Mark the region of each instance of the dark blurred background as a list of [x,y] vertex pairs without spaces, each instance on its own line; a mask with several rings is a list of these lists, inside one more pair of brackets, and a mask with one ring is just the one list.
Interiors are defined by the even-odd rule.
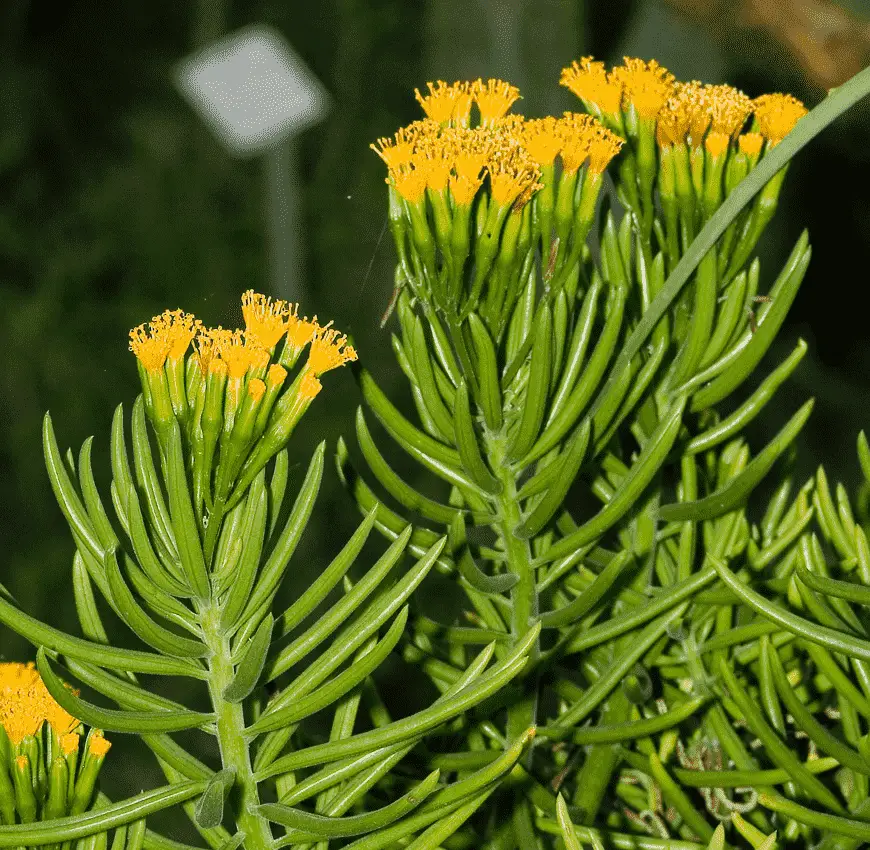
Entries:
[[[0,415],[0,578],[29,613],[76,631],[69,576],[72,545],[43,469],[40,430],[44,410],[51,410],[61,445],[77,447],[93,433],[98,473],[106,483],[109,423],[117,402],[131,403],[139,387],[126,331],[167,307],[191,310],[209,324],[239,324],[238,295],[249,287],[270,291],[263,163],[230,158],[175,91],[170,76],[176,61],[244,24],[267,23],[282,32],[329,93],[333,107],[324,121],[300,136],[303,310],[354,334],[362,358],[389,392],[400,392],[399,374],[379,322],[392,290],[392,243],[384,228],[384,170],[368,143],[420,115],[412,91],[429,80],[500,76],[519,85],[525,97],[516,110],[534,116],[578,107],[558,82],[560,68],[584,54],[617,61],[625,53],[659,60],[681,78],[735,84],[751,95],[788,90],[810,105],[870,62],[870,6],[866,0],[372,0],[153,1],[144,5],[118,0],[53,4],[7,0],[0,6]],[[812,349],[780,403],[786,411],[811,392],[819,402],[803,441],[803,469],[824,460],[834,479],[856,481],[855,436],[870,418],[864,408],[870,385],[864,291],[870,286],[870,107],[865,102],[812,143],[792,166],[778,217],[763,241],[767,282],[803,227],[809,227],[815,249],[813,264],[779,343],[784,351],[801,334]],[[296,574],[303,580],[335,553],[359,518],[328,465],[320,506],[297,556]],[[351,433],[357,394],[348,370],[326,376],[325,389],[293,440],[294,461],[304,465],[317,441]],[[0,628],[0,658],[30,658],[33,650]],[[148,772],[129,778],[130,792],[149,783]]]

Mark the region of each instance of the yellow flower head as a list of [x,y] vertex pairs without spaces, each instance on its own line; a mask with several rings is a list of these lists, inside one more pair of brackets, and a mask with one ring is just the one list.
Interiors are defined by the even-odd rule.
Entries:
[[610,115],[618,115],[621,109],[623,90],[623,83],[619,78],[607,73],[602,62],[593,61],[592,57],[583,57],[579,63],[575,60],[571,66],[563,69],[561,73],[560,84],[568,89],[583,101],[595,104],[604,113]]
[[740,152],[750,157],[757,157],[760,153],[764,142],[764,138],[760,133],[748,132],[738,136],[738,144]]
[[169,352],[169,343],[165,335],[161,333],[161,328],[155,324],[157,317],[150,323],[144,323],[130,331],[130,349],[148,372],[159,372],[163,367]]
[[260,402],[266,391],[266,385],[264,381],[260,379],[253,379],[247,383],[247,392],[254,402]]
[[268,388],[279,386],[283,383],[287,375],[287,370],[279,364],[272,364],[268,370],[266,378],[266,384]]
[[370,146],[386,164],[389,169],[395,169],[410,162],[416,145],[420,139],[438,132],[438,123],[427,118],[412,123],[406,127],[400,128],[392,139],[386,138],[378,138],[377,145],[371,144]]
[[96,730],[89,736],[87,744],[89,752],[96,757],[104,757],[108,752],[111,747],[111,742],[107,740],[99,730]]
[[790,95],[784,94],[765,94],[753,100],[753,109],[762,135],[773,145],[778,144],[794,127],[798,120],[807,114],[807,110],[802,102]]
[[702,85],[696,81],[691,83],[679,83],[658,114],[657,119],[656,134],[659,145],[664,146],[683,144],[690,133],[703,135],[709,123],[709,113],[706,107],[706,96]]
[[210,361],[208,365],[208,374],[217,376],[220,378],[226,378],[228,375],[228,368],[226,362],[215,355]]
[[448,127],[444,133],[421,140],[413,160],[414,167],[425,174],[427,188],[436,192],[441,192],[446,189],[450,173],[455,160],[458,144],[453,131]]
[[183,358],[191,342],[201,326],[201,322],[192,315],[179,310],[172,311],[168,310],[158,316],[153,317],[150,323],[144,323],[130,331],[130,348],[149,373],[161,370],[167,358],[178,360]]
[[462,206],[467,206],[471,204],[483,182],[483,177],[479,176],[473,179],[463,175],[451,174],[449,180],[449,185],[451,196],[455,204]]
[[164,326],[164,330],[169,340],[169,347],[168,358],[172,360],[179,360],[184,357],[191,342],[203,324],[192,315],[179,310],[171,311],[167,310],[161,316]]
[[357,360],[357,354],[353,347],[347,344],[347,338],[336,330],[328,327],[324,328],[318,328],[313,337],[308,359],[308,368],[316,377],[328,371],[337,368],[348,362]]
[[399,195],[409,203],[416,205],[423,199],[428,179],[427,169],[408,164],[390,170],[386,182],[394,186]]
[[316,376],[309,371],[303,375],[299,385],[298,398],[305,400],[311,400],[315,398],[322,388],[322,384]]
[[415,89],[415,96],[429,119],[444,125],[452,120],[462,125],[467,125],[472,99],[469,83],[458,81],[450,85],[440,80],[434,83],[428,81],[429,94],[424,96],[420,93],[419,89]]
[[300,350],[310,342],[319,327],[316,316],[309,320],[307,316],[300,318],[298,315],[298,305],[292,305],[288,319],[287,332],[287,344],[296,350]]
[[557,121],[557,129],[562,143],[560,153],[564,173],[573,174],[584,164],[588,156],[588,144],[589,140],[588,127],[594,119],[589,114],[565,112],[562,118]]
[[193,357],[203,375],[207,373],[216,354],[214,339],[212,335],[206,329],[200,328],[195,340]]
[[707,87],[697,81],[678,85],[677,96],[682,99],[687,118],[689,140],[693,147],[700,146],[712,120],[712,115],[709,92]]
[[485,82],[479,79],[471,84],[471,93],[480,113],[482,125],[488,125],[505,116],[515,101],[520,98],[519,89],[507,82],[495,79],[490,79]]
[[640,118],[645,119],[654,119],[675,90],[675,77],[655,60],[648,62],[635,58],[625,57],[623,65],[613,69],[611,76],[623,84],[626,100],[633,104]]
[[478,127],[473,129],[460,128],[453,131],[454,146],[453,151],[453,172],[449,178],[449,187],[454,203],[466,206],[472,202],[483,181],[482,171],[488,159],[493,146],[495,137],[492,130]]
[[493,150],[487,164],[489,174],[491,195],[496,204],[503,207],[513,204],[523,197],[521,204],[528,200],[534,192],[543,186],[538,181],[540,174],[540,167],[525,150],[517,142],[506,139]]
[[708,134],[705,140],[705,147],[708,153],[714,158],[718,158],[727,152],[730,140],[730,135],[726,133],[711,130]]
[[237,380],[243,378],[250,367],[263,367],[269,358],[268,352],[264,349],[257,338],[240,330],[231,331],[220,328],[210,329],[204,332],[211,336],[214,348],[214,357],[219,357],[222,362],[226,364],[229,377]]
[[711,120],[711,131],[725,134],[733,138],[741,130],[748,116],[752,110],[752,101],[747,95],[732,86],[726,85],[712,85],[704,87],[708,97]]
[[74,732],[70,732],[60,736],[59,741],[61,749],[64,755],[68,755],[79,750],[80,735]]
[[520,132],[520,137],[522,145],[532,158],[541,166],[547,166],[552,165],[557,154],[562,150],[563,140],[560,134],[559,123],[556,118],[550,116],[544,118],[525,121]]
[[684,143],[688,129],[688,122],[682,112],[670,107],[670,100],[663,110],[658,115],[656,127],[656,136],[657,142],[662,148]]
[[0,663],[0,722],[11,742],[18,745],[26,736],[35,735],[47,721],[59,736],[65,736],[79,725],[79,721],[63,709],[51,696],[31,661],[27,664],[13,663]]
[[249,290],[242,295],[242,310],[246,327],[246,332],[255,338],[265,349],[272,349],[285,333],[289,308],[289,304],[285,301],[268,297],[253,290]]
[[596,121],[590,129],[590,137],[588,145],[589,162],[588,167],[590,172],[597,175],[602,174],[613,159],[617,155],[625,141]]

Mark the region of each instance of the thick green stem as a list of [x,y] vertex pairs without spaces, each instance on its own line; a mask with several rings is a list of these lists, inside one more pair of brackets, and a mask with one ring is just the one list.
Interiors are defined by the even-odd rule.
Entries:
[[220,610],[214,605],[201,610],[201,620],[204,639],[212,652],[209,662],[209,673],[208,684],[216,721],[222,768],[235,770],[235,781],[230,797],[236,825],[246,836],[244,845],[247,850],[270,850],[273,840],[271,829],[267,820],[251,811],[259,802],[257,785],[254,779],[248,744],[244,737],[245,722],[242,703],[230,703],[223,699],[223,693],[234,676],[228,638],[220,632]]
[[[502,484],[502,492],[496,499],[498,518],[497,529],[502,539],[506,555],[508,569],[520,578],[511,590],[512,604],[511,635],[514,643],[526,634],[532,621],[538,617],[538,599],[530,545],[529,541],[515,536],[514,531],[522,522],[515,475],[506,462],[508,441],[503,432],[489,439],[487,445],[491,466]],[[508,708],[507,737],[509,741],[515,740],[529,728],[536,725],[538,696],[536,680],[531,676],[527,681],[528,689],[523,698]],[[536,645],[530,653],[530,664],[535,665],[538,649]]]

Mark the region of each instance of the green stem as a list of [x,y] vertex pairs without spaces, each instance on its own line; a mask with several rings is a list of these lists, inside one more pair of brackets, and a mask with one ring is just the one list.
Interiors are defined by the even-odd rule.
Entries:
[[[498,518],[496,527],[503,541],[508,569],[520,578],[511,590],[512,603],[511,626],[512,644],[516,642],[526,634],[532,621],[538,617],[538,599],[530,542],[516,537],[513,531],[523,522],[518,499],[515,474],[507,464],[506,457],[509,442],[503,428],[500,433],[487,440],[487,448],[491,467],[502,484],[502,493],[494,498]],[[523,698],[508,708],[507,737],[509,741],[515,740],[529,728],[537,724],[537,685],[535,681]],[[538,648],[537,644],[530,654],[530,667],[536,663]]]
[[463,334],[462,322],[451,315],[446,318],[451,339],[460,362],[463,373],[467,382],[473,398],[478,399],[479,394],[477,374]]
[[213,507],[208,516],[208,520],[203,548],[206,564],[211,565],[224,515],[226,504],[226,496],[215,496]]
[[260,803],[248,746],[244,736],[245,722],[242,703],[231,703],[224,700],[223,693],[234,677],[234,670],[231,658],[229,639],[220,630],[220,610],[216,605],[202,608],[200,614],[203,636],[212,653],[209,662],[208,686],[217,721],[218,740],[223,769],[232,768],[235,772],[235,782],[231,794],[235,822],[240,830],[246,834],[245,847],[249,850],[268,850],[272,847],[273,837],[268,821],[261,816],[252,813],[252,809]]

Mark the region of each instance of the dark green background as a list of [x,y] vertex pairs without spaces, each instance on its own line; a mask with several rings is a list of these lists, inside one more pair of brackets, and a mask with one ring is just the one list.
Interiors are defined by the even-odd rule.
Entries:
[[[584,53],[616,60],[623,52],[658,59],[680,77],[732,82],[751,94],[788,89],[813,106],[822,95],[771,33],[741,29],[709,32],[658,2],[535,0],[319,0],[315,3],[151,0],[147,5],[118,0],[56,4],[8,0],[0,8],[0,353],[0,578],[29,613],[76,630],[69,576],[72,546],[43,470],[40,434],[41,416],[50,409],[62,447],[94,434],[97,471],[106,482],[108,429],[114,405],[133,401],[138,385],[126,331],[166,307],[192,310],[207,323],[233,326],[241,321],[237,298],[249,286],[268,292],[263,181],[260,162],[232,160],[215,142],[170,85],[170,69],[181,57],[227,31],[257,21],[279,27],[332,95],[332,110],[324,122],[301,136],[306,298],[301,308],[354,334],[361,358],[395,397],[404,400],[387,333],[378,327],[392,288],[392,246],[384,225],[384,169],[367,144],[419,115],[412,90],[435,78],[503,76],[520,86],[525,97],[516,110],[531,116],[577,107],[574,97],[557,85],[560,68]],[[809,226],[815,248],[812,267],[780,342],[790,348],[801,334],[812,350],[782,401],[783,413],[811,392],[820,400],[804,441],[803,469],[824,460],[834,476],[855,481],[854,438],[867,423],[868,370],[866,290],[870,287],[869,108],[864,104],[824,134],[792,166],[779,215],[764,242],[768,274],[803,227]],[[320,506],[298,553],[294,572],[302,581],[333,555],[357,520],[357,511],[339,487],[330,462]],[[348,370],[326,376],[324,390],[293,439],[294,462],[305,463],[317,440],[350,433],[357,394]],[[108,764],[118,796],[160,781],[135,742],[121,742]],[[0,658],[26,659],[33,651],[8,631],[0,631]]]

